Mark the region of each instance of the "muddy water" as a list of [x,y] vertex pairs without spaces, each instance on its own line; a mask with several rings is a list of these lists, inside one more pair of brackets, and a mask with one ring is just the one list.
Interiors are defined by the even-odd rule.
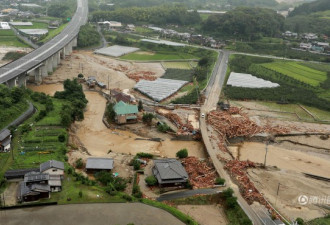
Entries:
[[[165,157],[174,157],[177,151],[183,148],[188,148],[189,155],[201,158],[206,158],[204,147],[202,143],[194,141],[172,141],[168,139],[160,143],[151,141],[139,140],[134,140],[137,138],[141,138],[141,137],[129,131],[115,130],[110,130],[103,124],[102,120],[106,104],[106,100],[99,94],[95,92],[84,92],[89,102],[85,114],[85,120],[76,122],[77,127],[76,134],[92,156],[106,156],[110,150],[117,153],[122,153],[134,155],[139,152],[146,152]],[[34,91],[43,92],[50,95],[54,95],[55,91],[63,91],[63,84],[47,84],[38,86],[32,85],[28,87]]]
[[48,95],[52,96],[54,95],[56,91],[62,91],[64,90],[63,85],[64,84],[58,83],[54,84],[45,84],[37,86],[38,85],[31,85],[33,84],[26,86],[30,89],[36,92],[42,92]]
[[[288,170],[292,170],[298,172],[310,173],[313,174],[326,177],[330,177],[329,170],[330,172],[330,165],[329,160],[312,155],[308,154],[308,153],[285,149],[280,147],[270,145],[268,148],[267,160],[266,164],[270,166],[276,166],[281,169]],[[253,142],[246,142],[240,149],[240,160],[246,160],[248,159],[254,162],[264,163],[265,153],[265,144],[261,143]]]
[[196,156],[202,158],[206,157],[205,156],[204,148],[201,142],[172,141],[168,139],[161,143],[142,140],[134,140],[141,137],[129,131],[114,130],[110,130],[103,124],[102,119],[106,104],[106,100],[100,95],[94,92],[85,92],[86,97],[89,101],[85,115],[85,119],[81,122],[77,122],[78,127],[77,131],[77,135],[88,150],[92,156],[103,156],[107,154],[110,149],[114,152],[130,154],[134,155],[139,152],[147,152],[166,157],[174,157],[177,151],[183,148],[187,148],[190,155]]

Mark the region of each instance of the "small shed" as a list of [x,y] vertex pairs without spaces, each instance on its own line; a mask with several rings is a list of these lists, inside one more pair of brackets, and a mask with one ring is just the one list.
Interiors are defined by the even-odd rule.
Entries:
[[118,124],[133,123],[137,121],[138,109],[136,105],[134,105],[126,104],[125,102],[121,101],[114,106],[115,116],[115,120]]
[[86,170],[87,172],[92,173],[102,171],[110,171],[113,169],[114,165],[114,160],[111,158],[88,158],[87,161],[86,166]]
[[4,129],[0,131],[0,152],[6,152],[10,151],[11,147],[11,134],[10,130],[6,129]]
[[174,186],[181,185],[187,183],[188,179],[188,175],[185,169],[179,161],[175,159],[160,159],[158,160],[154,160],[154,166],[152,170],[154,175],[157,179],[160,186]]

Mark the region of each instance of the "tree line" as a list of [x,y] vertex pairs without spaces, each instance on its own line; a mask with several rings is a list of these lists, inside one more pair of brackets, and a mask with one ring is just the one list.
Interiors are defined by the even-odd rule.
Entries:
[[202,28],[203,30],[214,34],[218,36],[231,37],[235,37],[239,39],[247,40],[251,41],[256,40],[264,36],[270,37],[274,37],[278,35],[283,31],[284,21],[284,17],[278,14],[274,11],[269,9],[261,8],[257,8],[239,7],[224,14],[212,15],[203,23]]
[[196,24],[200,23],[201,19],[199,14],[195,11],[189,13],[186,8],[181,5],[161,5],[163,6],[143,7],[119,8],[112,11],[96,11],[92,13],[92,21],[94,22],[115,20],[124,23],[148,23],[160,25],[175,24],[181,25]]

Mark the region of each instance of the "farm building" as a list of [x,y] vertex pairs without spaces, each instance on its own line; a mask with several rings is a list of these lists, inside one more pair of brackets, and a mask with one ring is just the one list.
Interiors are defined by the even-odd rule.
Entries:
[[39,168],[30,168],[28,169],[22,169],[12,170],[8,170],[6,171],[4,176],[7,180],[18,179],[24,179],[25,174],[32,172],[39,172]]
[[11,148],[11,133],[8,129],[4,129],[0,131],[0,152],[8,152]]
[[134,105],[126,104],[125,102],[121,101],[114,106],[115,115],[115,119],[116,123],[121,124],[137,122],[138,109],[136,105]]
[[21,202],[25,202],[36,201],[43,198],[49,198],[50,196],[50,186],[46,184],[37,184],[27,185],[23,182],[21,182],[19,188],[18,200]]
[[64,173],[64,163],[59,161],[54,160],[50,160],[46,162],[41,164],[40,167],[40,171],[41,173],[45,173],[51,175],[58,175],[62,177],[63,177]]
[[0,22],[0,29],[7,30],[11,29],[8,23],[9,22]]
[[116,89],[112,89],[110,94],[111,98],[112,101],[117,103],[121,101],[123,101],[125,103],[131,103],[132,101],[132,100],[131,96],[128,95],[123,93],[120,91]]
[[100,171],[110,171],[113,169],[114,161],[112,158],[88,158],[87,160],[86,167],[86,171],[90,173],[92,173]]
[[172,186],[181,185],[187,183],[188,179],[188,175],[186,171],[182,165],[178,160],[174,159],[162,159],[158,160],[154,160],[154,166],[152,170],[154,175],[157,179],[160,186]]

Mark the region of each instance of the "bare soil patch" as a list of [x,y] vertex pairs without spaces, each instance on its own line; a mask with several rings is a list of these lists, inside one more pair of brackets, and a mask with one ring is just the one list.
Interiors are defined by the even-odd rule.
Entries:
[[149,72],[155,76],[156,78],[162,76],[165,72],[163,68],[160,63],[136,63],[120,61],[112,58],[94,54],[90,51],[74,51],[71,56],[61,61],[61,66],[50,76],[44,79],[44,83],[54,83],[62,81],[66,79],[76,78],[79,73],[83,73],[86,78],[89,76],[95,76],[97,80],[102,82],[107,85],[109,84],[110,88],[130,89],[133,88],[136,83],[135,81],[128,78],[127,75],[132,73]]
[[[297,172],[284,170],[277,171],[258,169],[249,169],[248,172],[249,177],[254,183],[256,187],[264,196],[271,203],[287,218],[295,218],[300,217],[306,220],[310,220],[319,217],[325,216],[325,210],[313,204],[301,205],[298,201],[299,195],[305,195],[309,197],[316,196],[321,197],[330,195],[330,187],[329,183],[304,177],[302,174]],[[280,187],[278,197],[277,194],[277,190],[280,182]]]
[[199,224],[204,225],[218,225],[222,224],[224,225],[228,224],[228,222],[222,208],[220,206],[216,205],[179,205],[178,208],[179,210],[195,219]]

